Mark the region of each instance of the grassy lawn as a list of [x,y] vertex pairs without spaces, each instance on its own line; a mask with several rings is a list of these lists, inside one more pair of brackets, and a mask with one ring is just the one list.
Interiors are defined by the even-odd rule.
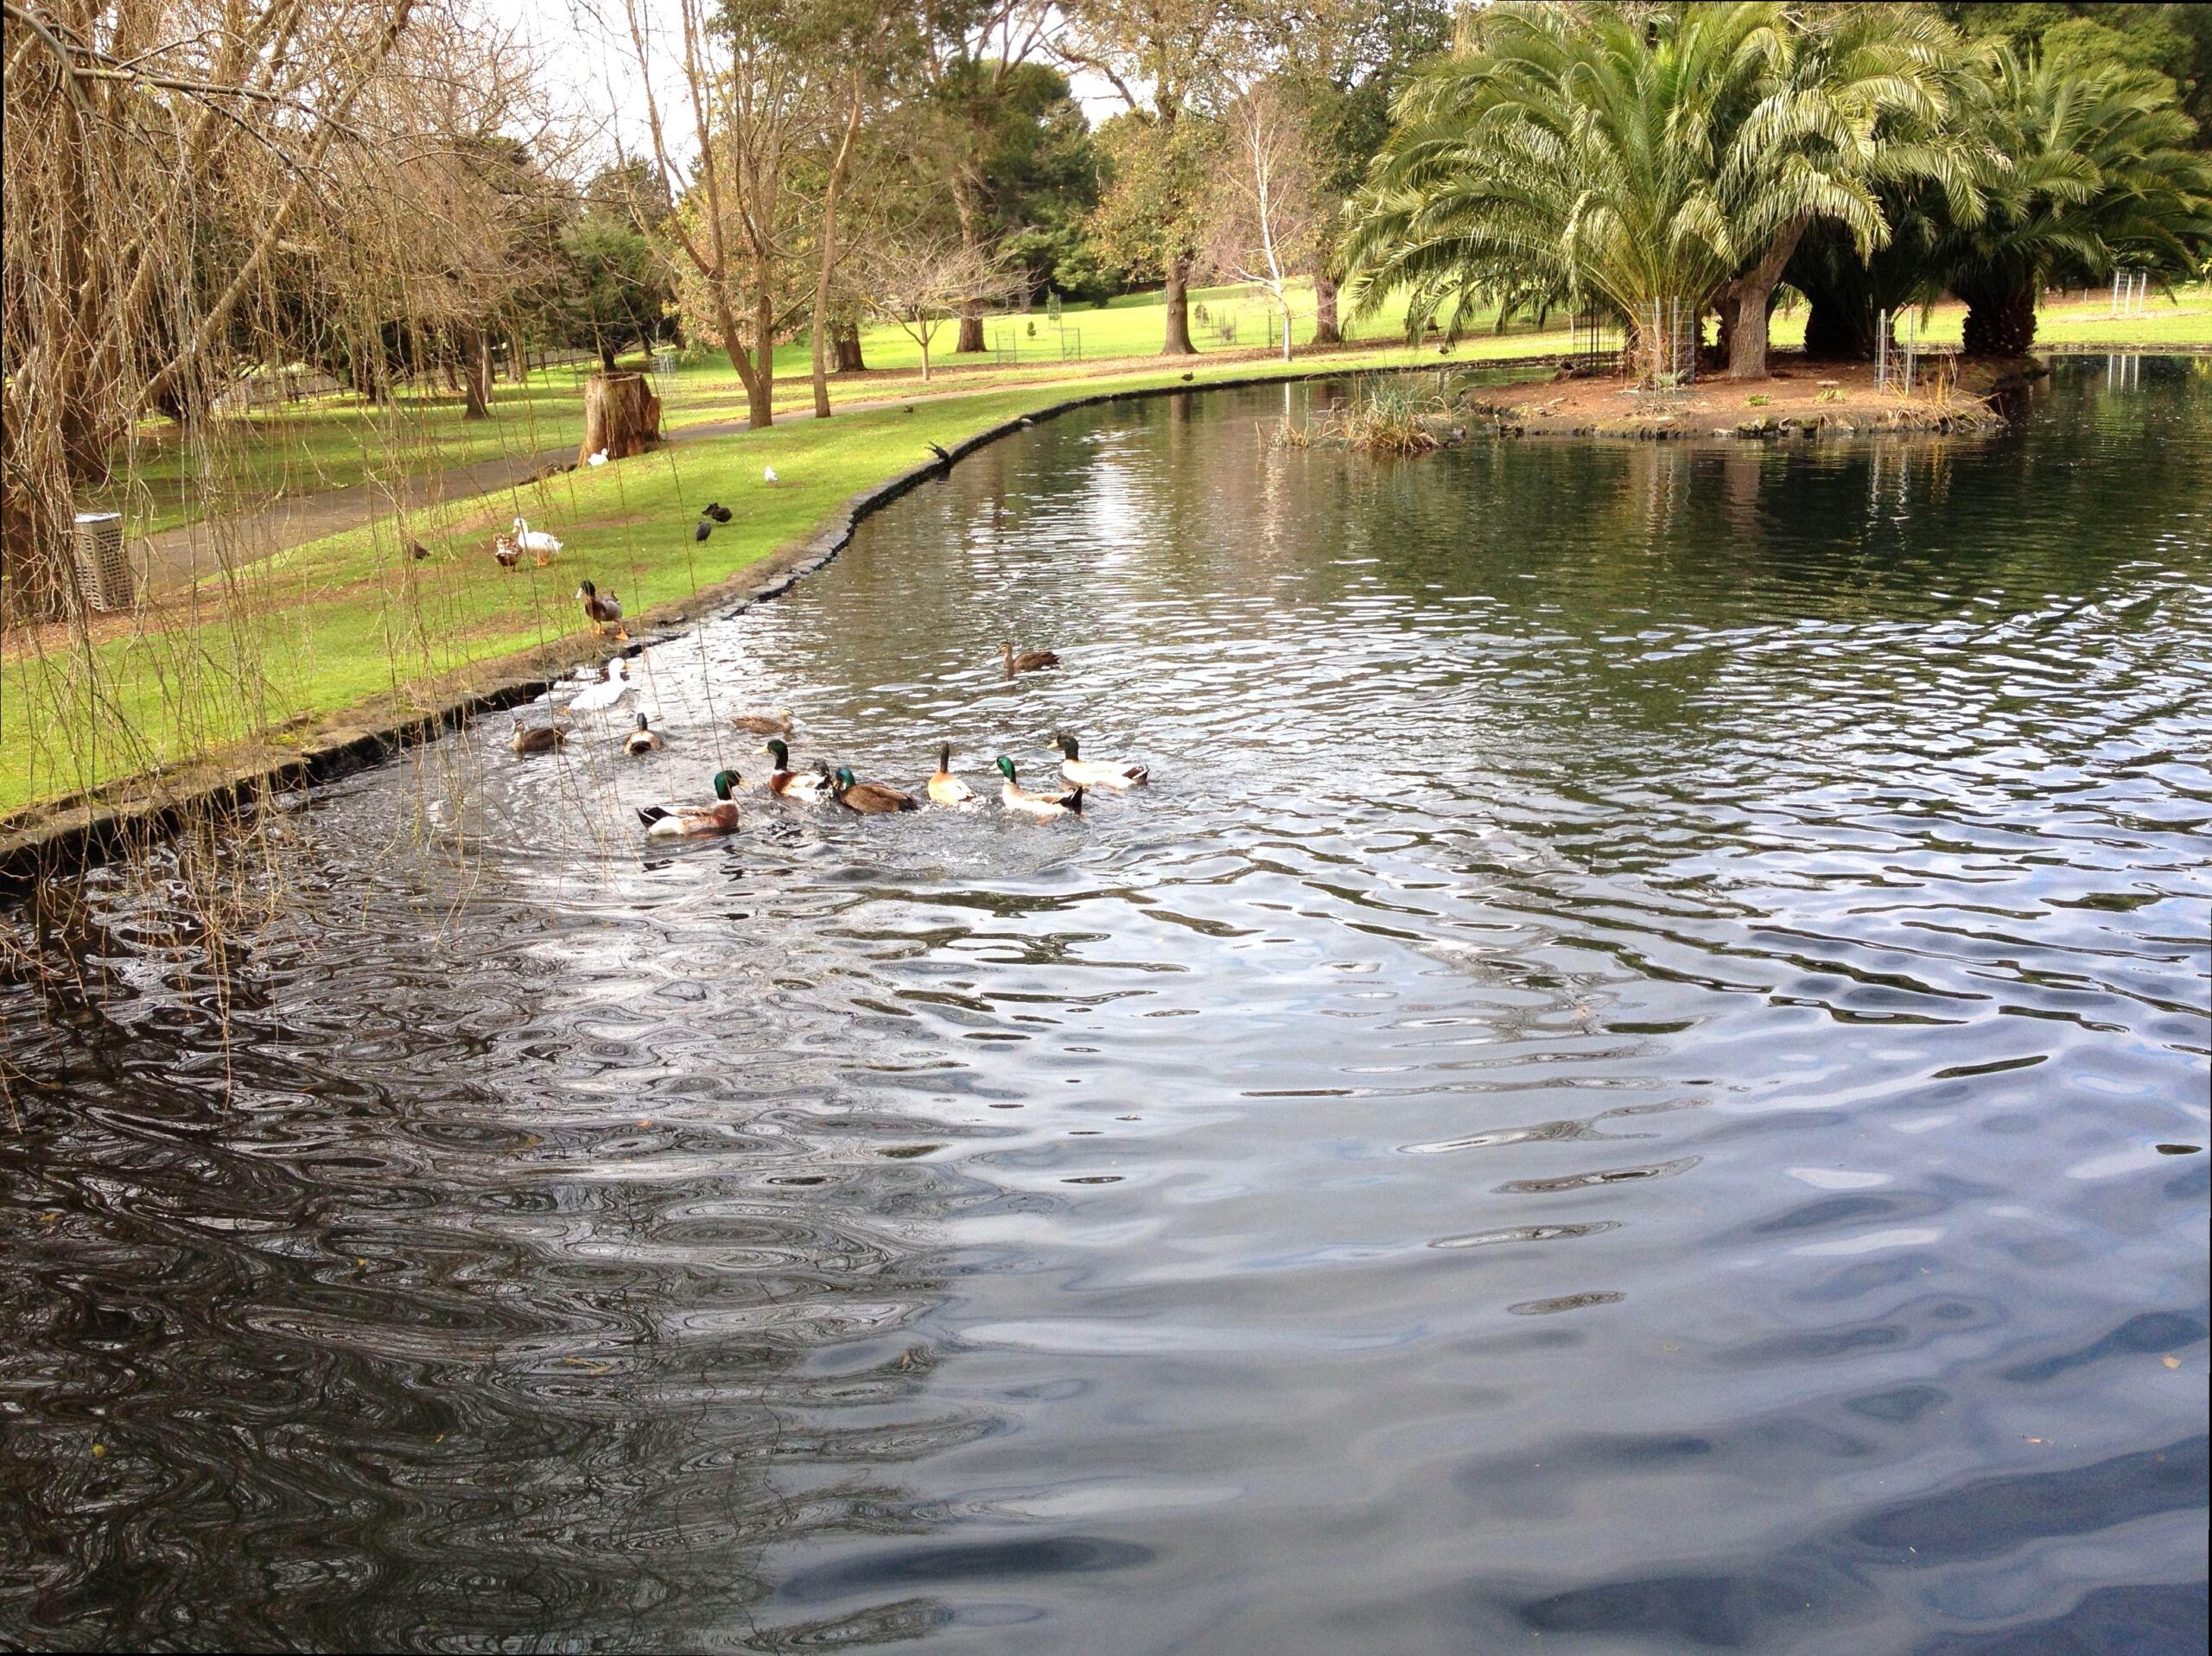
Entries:
[[[165,606],[75,639],[64,628],[11,638],[0,661],[0,812],[184,761],[242,741],[279,739],[278,726],[383,696],[424,697],[439,675],[579,634],[582,622],[570,595],[581,575],[620,593],[632,612],[690,595],[810,532],[845,496],[912,466],[929,440],[948,444],[1082,387],[1175,384],[1187,370],[1198,383],[1276,371],[1241,321],[1235,346],[1207,333],[1199,363],[1159,363],[1162,311],[1155,299],[1137,295],[1103,312],[1069,310],[1067,325],[1084,329],[1082,371],[1020,344],[1011,366],[991,358],[943,373],[924,392],[912,341],[878,330],[865,345],[874,371],[856,383],[839,382],[840,403],[887,402],[887,407],[675,444],[637,459],[414,513],[404,530],[434,551],[427,563],[403,559],[394,519],[312,542],[202,583]],[[243,488],[327,487],[385,473],[401,454],[442,466],[574,442],[580,434],[580,397],[564,371],[500,394],[496,421],[464,423],[447,399],[410,400],[373,414],[334,403],[276,422],[230,457]],[[2046,309],[2042,337],[2056,342],[2212,342],[2212,293],[2199,289],[2139,318],[2113,320],[2102,298]],[[741,391],[725,358],[687,365],[669,401],[671,427],[743,415]],[[563,536],[569,548],[551,569],[501,572],[487,555],[490,536],[518,511]],[[1564,333],[1478,333],[1451,353],[1460,363],[1560,348]],[[1326,365],[1348,369],[1436,360],[1434,345],[1411,351],[1378,320],[1389,341],[1328,354]],[[809,405],[803,347],[779,352],[779,408]],[[690,538],[697,504],[715,496],[741,509],[738,520],[701,545]],[[144,500],[179,488],[182,456],[143,472]],[[1932,343],[1956,338],[1961,310],[1936,309],[1922,332]],[[1802,336],[1802,312],[1777,317],[1777,345]],[[1202,296],[1214,317],[1241,301],[1217,290]],[[760,470],[772,462],[783,484],[766,488]]]

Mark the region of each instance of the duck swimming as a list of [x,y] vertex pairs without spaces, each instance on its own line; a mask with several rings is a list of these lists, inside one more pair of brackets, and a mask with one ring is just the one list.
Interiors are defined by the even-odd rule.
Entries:
[[1001,755],[996,765],[1004,777],[1001,793],[1002,805],[1009,811],[1044,818],[1081,813],[1084,790],[1078,787],[1055,793],[1033,792],[1020,786],[1015,763],[1011,758]]
[[940,743],[937,771],[928,779],[925,790],[931,801],[938,805],[954,809],[962,809],[974,804],[976,796],[971,789],[950,771],[950,744]]
[[1147,768],[1136,765],[1120,765],[1109,761],[1084,760],[1080,758],[1077,740],[1073,735],[1063,733],[1053,738],[1064,756],[1059,769],[1063,778],[1082,788],[1100,787],[1120,790],[1147,784],[1149,779]]
[[512,752],[519,757],[540,755],[555,752],[562,747],[569,733],[569,726],[550,723],[538,726],[518,726],[512,733],[510,744]]
[[713,778],[713,789],[720,803],[709,807],[642,807],[637,812],[649,838],[693,837],[727,834],[735,831],[739,825],[738,808],[732,800],[733,790],[741,784],[741,777],[733,770],[719,771]]
[[1017,654],[1011,641],[1001,644],[1002,663],[1007,677],[1013,677],[1020,673],[1054,668],[1060,664],[1060,658],[1056,652],[1050,650],[1028,651]]
[[663,738],[650,727],[646,715],[641,713],[636,715],[634,728],[624,741],[625,752],[633,757],[660,750],[664,746]]
[[832,794],[838,804],[860,814],[886,814],[918,809],[918,802],[911,795],[883,784],[857,782],[850,767],[838,767],[832,785]]
[[779,737],[766,742],[764,749],[773,757],[776,765],[766,784],[772,795],[814,803],[818,802],[830,792],[830,782],[825,772],[796,773],[790,769],[788,746]]

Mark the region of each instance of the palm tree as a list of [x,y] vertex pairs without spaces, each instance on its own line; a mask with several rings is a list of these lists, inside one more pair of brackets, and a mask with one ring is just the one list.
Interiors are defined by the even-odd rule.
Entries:
[[1646,373],[1680,358],[1679,327],[1719,306],[1735,378],[1764,377],[1768,308],[1783,267],[1808,225],[1833,222],[1864,251],[1887,237],[1876,188],[1888,177],[1930,174],[1962,190],[1966,176],[1945,147],[1920,141],[1948,108],[1957,54],[1949,30],[1926,14],[1826,8],[1807,20],[1772,0],[1662,7],[1505,3],[1471,17],[1453,54],[1417,79],[1399,104],[1400,124],[1380,157],[1346,249],[1356,301],[1370,308],[1390,291],[1408,295],[1408,326],[1419,327],[1451,304],[1455,331],[1476,295],[1530,287],[1615,311],[1630,324],[1633,353]]
[[2059,67],[2000,48],[1996,54],[1984,136],[2003,163],[1987,174],[1987,209],[1975,219],[1948,225],[1938,241],[1935,257],[1951,289],[1967,306],[1963,346],[1969,355],[2017,356],[2034,342],[2037,296],[2053,282],[2102,282],[2124,265],[2171,276],[2192,275],[2212,245],[2212,159],[2190,149],[2195,129],[2163,77],[2111,66],[2088,70]]

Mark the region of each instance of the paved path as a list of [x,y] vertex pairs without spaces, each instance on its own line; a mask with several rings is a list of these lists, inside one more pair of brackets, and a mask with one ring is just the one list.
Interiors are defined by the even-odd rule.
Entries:
[[140,540],[143,582],[154,595],[174,592],[225,566],[238,568],[308,542],[366,524],[401,509],[419,510],[446,500],[464,498],[512,486],[545,468],[574,459],[575,447],[567,445],[528,454],[498,457],[410,479],[397,486],[386,482],[366,482],[311,494],[282,496],[263,508],[164,530]]

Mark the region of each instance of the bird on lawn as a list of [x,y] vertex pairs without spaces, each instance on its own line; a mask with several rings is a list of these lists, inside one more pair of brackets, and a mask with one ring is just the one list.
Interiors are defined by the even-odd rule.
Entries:
[[763,749],[774,758],[774,768],[766,784],[772,795],[817,803],[830,791],[830,783],[826,772],[796,773],[790,769],[788,745],[779,738],[771,738]]
[[948,466],[953,463],[954,456],[945,448],[935,441],[928,441],[925,445],[938,460]]
[[1083,808],[1084,790],[1078,787],[1052,793],[1028,790],[1019,784],[1016,765],[1011,758],[1001,755],[996,764],[1004,778],[1001,792],[1001,804],[1009,811],[1045,818],[1080,812]]
[[758,711],[738,714],[733,717],[732,723],[736,729],[750,733],[788,737],[792,732],[793,723],[791,713],[787,707],[768,711]]
[[616,706],[632,686],[626,676],[625,658],[618,655],[608,662],[604,679],[587,684],[569,703],[567,710],[572,713],[604,710]]
[[618,638],[627,639],[626,629],[623,622],[623,608],[618,597],[612,593],[601,594],[589,579],[581,581],[575,596],[581,602],[585,618],[602,634],[609,627],[614,628]]
[[502,534],[495,538],[493,551],[494,558],[503,568],[512,571],[518,566],[521,556],[521,549],[510,535]]
[[548,532],[530,530],[525,518],[518,517],[513,521],[516,542],[522,550],[532,554],[541,565],[563,550],[563,542]]
[[607,448],[604,447],[587,457],[587,465],[595,467],[607,464],[609,457]]
[[432,555],[430,550],[418,541],[411,539],[407,542],[406,549],[410,559],[414,561],[426,561]]
[[701,517],[711,519],[718,524],[727,524],[732,521],[734,514],[731,510],[717,502],[711,502],[702,510]]
[[971,789],[950,771],[950,744],[940,743],[937,771],[927,779],[926,790],[930,800],[936,804],[955,809],[963,809],[973,804],[976,797]]
[[859,814],[887,814],[918,809],[918,803],[913,796],[883,784],[857,782],[850,768],[840,766],[836,772],[831,791],[837,803]]
[[742,777],[734,771],[726,770],[715,773],[712,785],[719,803],[701,807],[677,807],[651,806],[639,808],[638,814],[649,838],[688,837],[727,834],[735,831],[739,825],[739,809],[732,799],[733,790],[742,783]]
[[1103,787],[1119,790],[1147,784],[1149,779],[1147,768],[1135,764],[1121,765],[1109,761],[1084,760],[1080,758],[1077,739],[1063,732],[1053,738],[1063,755],[1059,772],[1065,780],[1080,787]]
[[650,727],[647,716],[641,713],[636,715],[634,728],[625,740],[624,748],[626,754],[636,757],[660,750],[664,745],[662,737]]
[[538,755],[556,752],[563,746],[569,733],[569,726],[549,723],[538,726],[517,726],[512,735],[510,745],[512,751],[518,757]]
[[693,532],[695,542],[702,542],[708,539],[713,531],[714,524],[702,517],[696,525]]
[[1049,650],[1031,651],[1017,654],[1011,641],[1006,641],[1001,644],[1002,661],[1006,676],[1012,677],[1020,673],[1050,669],[1058,666],[1060,659],[1056,652]]
[[763,475],[765,483],[772,485],[778,484],[779,480],[772,465],[764,466]]

